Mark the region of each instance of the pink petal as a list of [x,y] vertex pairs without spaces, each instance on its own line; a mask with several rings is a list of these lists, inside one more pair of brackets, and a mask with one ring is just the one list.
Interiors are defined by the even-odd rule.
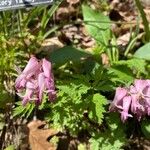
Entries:
[[138,92],[142,93],[142,92],[147,85],[148,87],[148,82],[146,80],[142,80],[138,79],[140,80],[136,79],[134,83],[134,85]]
[[121,113],[121,119],[124,123],[128,118],[128,117],[132,117],[132,115],[128,113],[131,103],[131,96],[127,96],[123,98],[123,111]]
[[56,94],[54,82],[53,80],[49,80],[47,77],[45,80],[46,92],[47,92],[49,96],[49,100],[53,100],[52,101],[56,99]]
[[120,109],[124,108],[123,107],[122,105],[123,103],[122,102],[124,97],[125,97],[127,93],[127,89],[119,87],[115,89],[117,90],[116,91],[114,99],[110,106],[110,111],[114,111],[116,108],[116,107]]
[[48,78],[50,78],[51,74],[51,63],[44,58],[42,61],[43,61],[42,66],[44,73],[44,75]]
[[49,90],[55,90],[54,80],[53,82],[53,80],[49,80],[47,77],[45,80],[46,89]]
[[29,80],[35,73],[39,68],[40,70],[39,65],[39,63],[37,59],[35,57],[31,57],[28,63],[23,71],[18,77],[16,80],[15,85],[16,83],[16,88],[20,88],[25,87],[27,80]]
[[147,115],[150,116],[150,107],[148,108],[147,109]]
[[128,112],[131,104],[131,96],[127,96],[123,98],[123,111]]
[[149,86],[150,86],[150,80],[148,79],[146,80]]
[[127,112],[122,111],[121,114],[121,119],[123,123],[129,118],[127,117],[134,117],[132,115],[127,113]]
[[26,93],[23,99],[22,104],[24,107],[26,105],[29,100],[30,100],[33,93],[33,91],[28,89],[27,88]]
[[137,113],[137,109],[138,109],[140,105],[138,101],[137,95],[135,94],[133,94],[131,95],[132,99],[131,106],[131,110],[135,115]]
[[38,77],[38,81],[39,91],[39,101],[41,102],[44,90],[45,86],[45,77],[43,73],[40,73]]
[[137,94],[138,90],[137,92],[136,86],[135,88],[132,84],[130,87],[130,93],[133,94]]
[[116,90],[116,92],[114,100],[115,102],[119,103],[120,100],[123,100],[121,99],[125,97],[127,93],[127,89],[118,87]]
[[38,86],[37,83],[37,81],[35,80],[31,80],[26,83],[26,88],[35,90]]
[[26,82],[25,75],[21,74],[22,75],[18,76],[15,82],[15,86],[17,89],[23,87],[25,87]]
[[143,96],[146,98],[150,98],[150,86],[147,86],[143,91]]
[[[47,91],[48,95],[50,100],[54,100],[56,97],[56,95],[54,83],[54,79],[53,75],[51,71],[51,63],[45,59],[41,59],[43,60],[39,62],[34,56],[32,56],[29,61],[22,73],[19,76],[16,80],[15,85],[19,96],[24,100],[22,102],[25,106],[27,102],[32,100],[36,102],[36,104],[40,104],[41,103],[44,91]],[[23,91],[26,91],[25,95],[21,95]]]
[[146,98],[145,101],[146,104],[149,108],[150,106],[150,98]]
[[34,72],[39,68],[39,64],[38,60],[34,57],[31,57],[29,61],[28,62],[28,63],[23,71],[23,74],[27,74],[26,75],[32,72]]

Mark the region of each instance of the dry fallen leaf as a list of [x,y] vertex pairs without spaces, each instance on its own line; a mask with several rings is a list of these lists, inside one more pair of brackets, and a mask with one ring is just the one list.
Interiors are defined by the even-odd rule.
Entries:
[[120,36],[117,40],[117,45],[121,45],[126,46],[128,43],[131,37],[131,34],[128,32]]
[[63,43],[61,43],[59,39],[57,38],[59,37],[55,37],[51,38],[45,39],[41,45],[42,46],[38,49],[37,49],[36,53],[39,53],[43,51],[46,52],[50,53],[53,52],[53,51],[63,47],[64,46]]
[[74,17],[75,17],[77,13],[77,9],[75,9],[72,5],[68,5],[67,7],[67,3],[65,7],[61,7],[57,9],[56,16],[56,20],[61,21],[61,22],[69,19],[69,20]]
[[56,147],[51,143],[47,141],[48,137],[50,137],[56,135],[58,132],[56,130],[50,129],[40,129],[38,128],[46,124],[44,121],[37,120],[33,120],[35,121],[30,121],[32,122],[28,123],[27,127],[29,128],[29,140],[30,146],[32,150],[56,150]]
[[147,7],[148,6],[149,8],[150,4],[150,0],[140,0],[145,7]]
[[102,53],[101,56],[102,60],[102,64],[106,66],[110,65],[109,64],[109,58],[106,53]]
[[80,2],[80,0],[67,0],[67,2],[71,4],[72,6],[72,4],[76,4]]

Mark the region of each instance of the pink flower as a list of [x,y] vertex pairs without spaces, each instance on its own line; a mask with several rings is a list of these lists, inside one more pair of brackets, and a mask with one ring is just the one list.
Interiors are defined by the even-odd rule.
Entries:
[[128,117],[132,117],[132,115],[128,113],[130,107],[131,101],[131,96],[125,96],[123,99],[123,108],[121,112],[121,119],[124,123],[128,118]]
[[119,87],[115,89],[117,90],[116,91],[114,99],[110,106],[110,111],[114,111],[116,108],[117,106],[118,109],[122,109],[123,108],[122,104],[123,104],[122,100],[127,94],[127,90],[124,88]]
[[118,87],[116,90],[115,96],[113,102],[111,104],[109,109],[111,110],[109,111],[119,111],[117,112],[121,113],[121,119],[124,123],[128,118],[128,117],[132,117],[132,115],[128,113],[130,106],[131,102],[131,98],[132,97],[128,96],[128,89],[124,88]]
[[131,110],[137,117],[139,121],[142,117],[142,116],[146,116],[144,115],[149,114],[149,111],[148,111],[150,107],[149,108],[150,94],[150,86],[149,82],[150,84],[149,80],[135,80],[134,85],[132,86],[130,86],[130,92],[132,99]]
[[[36,103],[40,103],[42,102],[43,94],[46,93],[47,93],[50,100],[55,100],[56,96],[55,86],[54,83],[54,79],[52,71],[51,63],[44,58],[41,61],[36,58],[33,56],[32,56],[29,61],[27,65],[20,75],[18,77],[16,80],[16,82],[15,86],[19,96],[23,99],[22,104],[25,105],[30,101],[35,101]],[[22,93],[25,92],[25,93],[23,96]]]
[[40,65],[39,67],[39,62],[38,61],[35,57],[31,57],[27,65],[23,71],[16,80],[16,88],[19,88],[24,87],[28,79],[30,79],[30,77],[32,77],[36,72],[37,70],[38,72]]
[[119,111],[117,112],[121,113],[121,119],[124,123],[128,118],[133,116],[127,112],[129,112],[133,113],[137,118],[140,121],[142,117],[146,115],[150,115],[150,80],[138,80],[136,79],[133,85],[132,85],[128,88],[120,88],[120,87],[116,89],[116,93],[114,99],[111,104],[109,109],[111,110],[109,111]]

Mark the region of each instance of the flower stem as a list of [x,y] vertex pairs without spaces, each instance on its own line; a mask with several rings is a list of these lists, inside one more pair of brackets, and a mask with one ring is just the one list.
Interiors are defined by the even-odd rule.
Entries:
[[139,0],[135,0],[136,5],[139,11],[143,21],[145,33],[145,40],[148,42],[150,42],[150,34],[149,23],[146,17],[146,15],[143,9],[143,7],[140,1]]

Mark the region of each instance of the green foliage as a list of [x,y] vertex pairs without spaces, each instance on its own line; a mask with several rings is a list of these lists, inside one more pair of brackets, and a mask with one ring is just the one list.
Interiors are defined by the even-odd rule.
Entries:
[[131,69],[130,71],[127,67],[119,66],[112,66],[109,70],[110,74],[112,74],[112,78],[110,79],[114,82],[124,83],[122,84],[124,84],[128,82],[132,82],[134,79],[133,75],[131,71]]
[[133,59],[125,60],[121,60],[117,62],[114,63],[117,65],[126,66],[127,67],[133,71],[133,73],[138,74],[136,73],[140,73],[145,74],[146,72],[146,64],[145,60],[134,58]]
[[[2,110],[6,108],[6,104],[13,101],[15,99],[11,96],[13,95],[9,95],[11,94],[7,91],[6,90],[4,87],[4,86],[1,82],[0,86],[0,91],[1,89],[0,96],[0,109]],[[2,82],[4,81],[0,81]],[[0,75],[1,75],[1,74],[0,73]],[[1,78],[0,77],[0,79],[1,79]]]
[[[89,78],[89,80],[93,81],[92,85],[94,89],[98,91],[102,91],[105,92],[114,90],[115,85],[115,81],[114,83],[112,79],[113,78],[113,74],[109,72],[109,71],[98,64],[96,62],[95,67],[94,66],[91,74]],[[109,69],[110,71],[110,68]]]
[[107,99],[103,96],[98,93],[96,94],[94,94],[91,101],[90,100],[89,109],[89,118],[90,118],[96,122],[98,122],[100,125],[102,122],[102,120],[104,116],[103,117],[103,113],[107,110],[104,109],[104,107],[107,103]]
[[6,148],[3,150],[15,150],[15,146],[13,145],[11,145]]
[[[32,116],[32,117],[36,117],[38,111],[45,110],[48,108],[50,110],[51,105],[49,101],[47,103],[48,97],[46,93],[44,94],[43,95],[43,99],[41,104],[40,105],[36,105],[34,101],[27,103],[26,106],[23,106],[21,102],[20,101],[15,103],[16,106],[15,107],[13,110],[13,116],[16,117],[20,116],[26,118],[28,118]],[[34,114],[35,116],[33,116]]]
[[135,53],[134,56],[137,58],[145,59],[146,60],[150,60],[150,43],[148,43],[138,49]]
[[90,35],[98,42],[103,45],[107,46],[111,36],[109,35],[111,35],[110,28],[110,21],[108,17],[97,11],[96,11],[85,5],[82,6],[84,20],[86,27],[87,28]]
[[150,139],[150,119],[146,119],[142,121],[141,126],[142,131],[145,136],[149,139]]
[[62,83],[59,83],[59,85],[57,85],[58,91],[59,89],[58,96],[56,103],[52,105],[52,114],[50,114],[50,120],[53,120],[54,126],[64,127],[68,128],[71,133],[76,133],[80,130],[82,129],[83,119],[83,114],[86,109],[89,106],[85,104],[89,103],[88,102],[86,98],[83,96],[88,93],[89,88],[88,86],[81,84],[75,81],[66,81]]
[[[79,75],[77,74],[71,75],[67,74],[67,76],[63,76],[63,79],[58,81],[57,79],[57,84],[56,84],[58,91],[57,98],[56,102],[52,105],[51,106],[51,112],[47,114],[47,120],[52,121],[54,126],[54,127],[65,128],[69,130],[71,134],[76,134],[83,129],[88,129],[90,125],[86,123],[87,121],[84,116],[84,113],[87,112],[89,116],[89,120],[90,119],[94,122],[101,124],[104,116],[102,115],[106,112],[105,107],[107,103],[107,99],[103,96],[100,94],[100,90],[96,87],[97,82],[96,77],[98,72],[94,70],[92,74],[83,75]],[[102,72],[101,74],[99,74],[100,80],[102,79],[104,74]],[[91,84],[91,80],[93,80],[92,82]]]
[[109,58],[110,62],[111,63],[118,60],[118,50],[116,46],[116,41],[115,37],[111,31],[111,22],[108,16],[106,16],[102,13],[95,10],[86,5],[82,5],[83,16],[85,25],[90,36],[94,38],[99,46],[101,50],[99,50],[100,52],[105,51],[107,54]]
[[33,112],[35,109],[34,110],[35,106],[33,103],[29,103],[25,106],[23,106],[21,102],[17,102],[14,104],[18,105],[14,108],[13,113],[13,115],[14,117],[19,116],[28,118]]
[[119,150],[123,149],[121,147],[125,144],[126,140],[125,134],[124,131],[124,127],[122,123],[121,121],[120,123],[120,119],[118,115],[113,113],[110,113],[108,117],[106,117],[106,120],[108,128],[103,132],[99,133],[95,132],[90,140],[91,145],[91,149],[96,150]]
[[91,56],[90,54],[82,50],[79,50],[73,47],[69,46],[65,46],[65,47],[59,49],[53,52],[49,55],[49,58],[53,63],[58,65],[59,66],[64,65],[66,63],[71,61],[76,62],[80,62],[82,58],[85,58]]
[[[0,52],[1,50],[0,57],[0,91],[1,89],[0,98],[0,108],[5,108],[6,103],[11,102],[13,102],[14,99],[11,97],[9,92],[6,92],[6,89],[3,84],[8,84],[8,89],[14,90],[14,79],[15,79],[17,75],[15,69],[15,65],[19,68],[25,67],[24,66],[25,62],[30,53],[35,54],[42,41],[43,40],[48,36],[49,36],[51,32],[51,28],[47,28],[49,22],[52,16],[60,4],[61,4],[62,0],[56,0],[50,9],[48,6],[38,7],[32,8],[34,9],[26,10],[22,9],[22,10],[11,11],[1,12],[0,15]],[[25,107],[23,107],[20,103],[16,103],[17,107],[14,110],[14,115],[16,116],[21,115],[19,116],[29,117],[33,111],[35,105],[29,104]],[[33,28],[37,31],[34,34]],[[38,22],[40,25],[40,27],[37,27]]]
[[46,28],[52,16],[55,12],[63,0],[55,0],[55,1],[50,9],[44,8],[44,10],[41,21],[41,27],[39,33],[39,35],[38,36],[43,39],[44,39],[50,35],[52,31],[51,29],[47,31],[46,32]]
[[146,66],[146,62],[144,60],[140,59],[134,59],[136,58],[128,60],[124,61],[126,60],[121,60],[114,63],[109,70],[109,71],[112,75],[112,76],[111,80],[114,82],[127,83],[131,82],[130,83],[135,79],[133,78],[139,78],[143,75],[147,75]]
[[142,4],[140,0],[135,0],[135,3],[139,11],[143,22],[145,33],[145,40],[148,42],[150,42],[150,32],[148,18],[147,20],[146,15],[143,9],[143,8]]

